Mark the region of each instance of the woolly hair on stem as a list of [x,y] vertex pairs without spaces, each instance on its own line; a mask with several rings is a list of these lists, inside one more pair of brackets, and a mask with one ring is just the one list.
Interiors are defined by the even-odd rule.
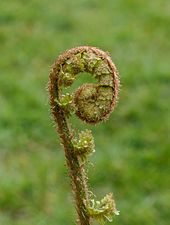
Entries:
[[[111,221],[113,216],[119,214],[116,208],[114,199],[112,194],[107,194],[102,200],[98,201],[94,200],[94,196],[88,187],[86,171],[85,166],[88,156],[95,151],[93,136],[90,130],[87,130],[78,132],[72,128],[69,123],[69,118],[73,113],[83,121],[90,124],[95,124],[107,120],[110,114],[113,110],[116,104],[118,97],[119,83],[118,72],[109,55],[105,52],[95,47],[85,46],[80,46],[82,47],[73,48],[61,54],[52,66],[49,77],[49,82],[48,86],[50,97],[51,112],[57,125],[57,128],[64,150],[73,193],[78,217],[77,220],[77,224],[82,225],[91,225],[94,218],[102,225],[106,220]],[[97,83],[83,84],[73,93],[62,94],[63,89],[72,85],[78,74],[83,72],[89,72],[97,81]]]

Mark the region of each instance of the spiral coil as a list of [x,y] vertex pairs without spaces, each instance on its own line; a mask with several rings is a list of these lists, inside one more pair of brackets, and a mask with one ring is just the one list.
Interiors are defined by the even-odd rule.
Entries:
[[[115,66],[108,55],[100,49],[93,47],[84,46],[82,47],[74,48],[67,51],[63,54],[59,56],[57,60],[52,67],[50,75],[50,93],[52,97],[51,102],[52,107],[56,106],[56,101],[60,103],[63,96],[62,93],[62,88],[66,86],[71,86],[74,81],[79,73],[83,72],[87,72],[97,79],[98,83],[96,84],[84,84],[75,91],[70,102],[74,108],[77,116],[84,121],[88,123],[95,124],[108,118],[109,115],[112,111],[116,104],[118,97],[118,93],[119,83],[118,74],[117,70]],[[56,99],[52,98],[55,96]]]

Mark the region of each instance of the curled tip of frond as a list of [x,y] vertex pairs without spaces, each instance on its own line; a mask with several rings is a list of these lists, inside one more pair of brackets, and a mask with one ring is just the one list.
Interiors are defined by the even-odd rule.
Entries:
[[74,81],[78,73],[85,72],[91,73],[97,80],[99,82],[96,84],[87,84],[83,85],[77,89],[74,93],[74,101],[75,112],[78,117],[82,120],[88,123],[95,124],[102,121],[106,120],[114,108],[116,104],[118,98],[119,84],[118,72],[116,68],[109,55],[105,52],[97,48],[88,46],[82,46],[75,48],[71,49],[60,55],[52,67],[50,74],[49,89],[50,94],[50,98],[51,108],[55,103],[54,99],[57,99],[60,103],[60,92],[63,87],[67,87],[71,85]]

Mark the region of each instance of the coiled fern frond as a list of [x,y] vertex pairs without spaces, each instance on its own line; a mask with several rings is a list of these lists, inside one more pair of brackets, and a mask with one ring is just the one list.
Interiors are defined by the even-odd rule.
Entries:
[[[100,201],[95,201],[89,191],[87,183],[87,177],[85,169],[85,164],[87,161],[87,157],[95,151],[93,137],[90,130],[81,131],[76,135],[76,131],[71,128],[68,122],[70,116],[75,113],[82,121],[91,124],[96,124],[106,120],[115,107],[118,98],[119,82],[118,73],[116,68],[109,55],[105,52],[97,48],[88,46],[83,46],[81,47],[73,48],[60,55],[52,66],[49,77],[49,89],[51,110],[54,120],[57,124],[58,132],[65,151],[66,160],[73,190],[78,218],[77,222],[81,225],[88,225],[92,224],[92,219],[95,218],[102,224],[107,220],[111,221],[113,214],[117,215],[118,214],[112,194],[108,194]],[[84,84],[77,89],[74,93],[69,93],[63,94],[63,89],[71,86],[78,75],[83,72],[89,72],[97,81],[97,83]]]

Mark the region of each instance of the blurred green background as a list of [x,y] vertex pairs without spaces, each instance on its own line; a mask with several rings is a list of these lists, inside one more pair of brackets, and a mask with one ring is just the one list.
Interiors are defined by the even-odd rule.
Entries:
[[8,0],[0,2],[0,146],[0,225],[68,225],[75,224],[75,214],[63,152],[50,115],[46,88],[50,66],[58,55],[67,49],[81,45],[93,45],[110,52],[112,58],[120,72],[121,86],[119,102],[108,122],[93,127],[85,125],[75,118],[71,121],[82,129],[89,128],[93,130],[96,147],[96,152],[90,159],[93,165],[89,165],[90,186],[99,199],[109,192],[113,192],[115,197],[120,215],[110,224],[137,225],[168,225],[170,220],[170,150],[170,64],[168,60],[170,48],[170,0],[125,0],[28,0]]

